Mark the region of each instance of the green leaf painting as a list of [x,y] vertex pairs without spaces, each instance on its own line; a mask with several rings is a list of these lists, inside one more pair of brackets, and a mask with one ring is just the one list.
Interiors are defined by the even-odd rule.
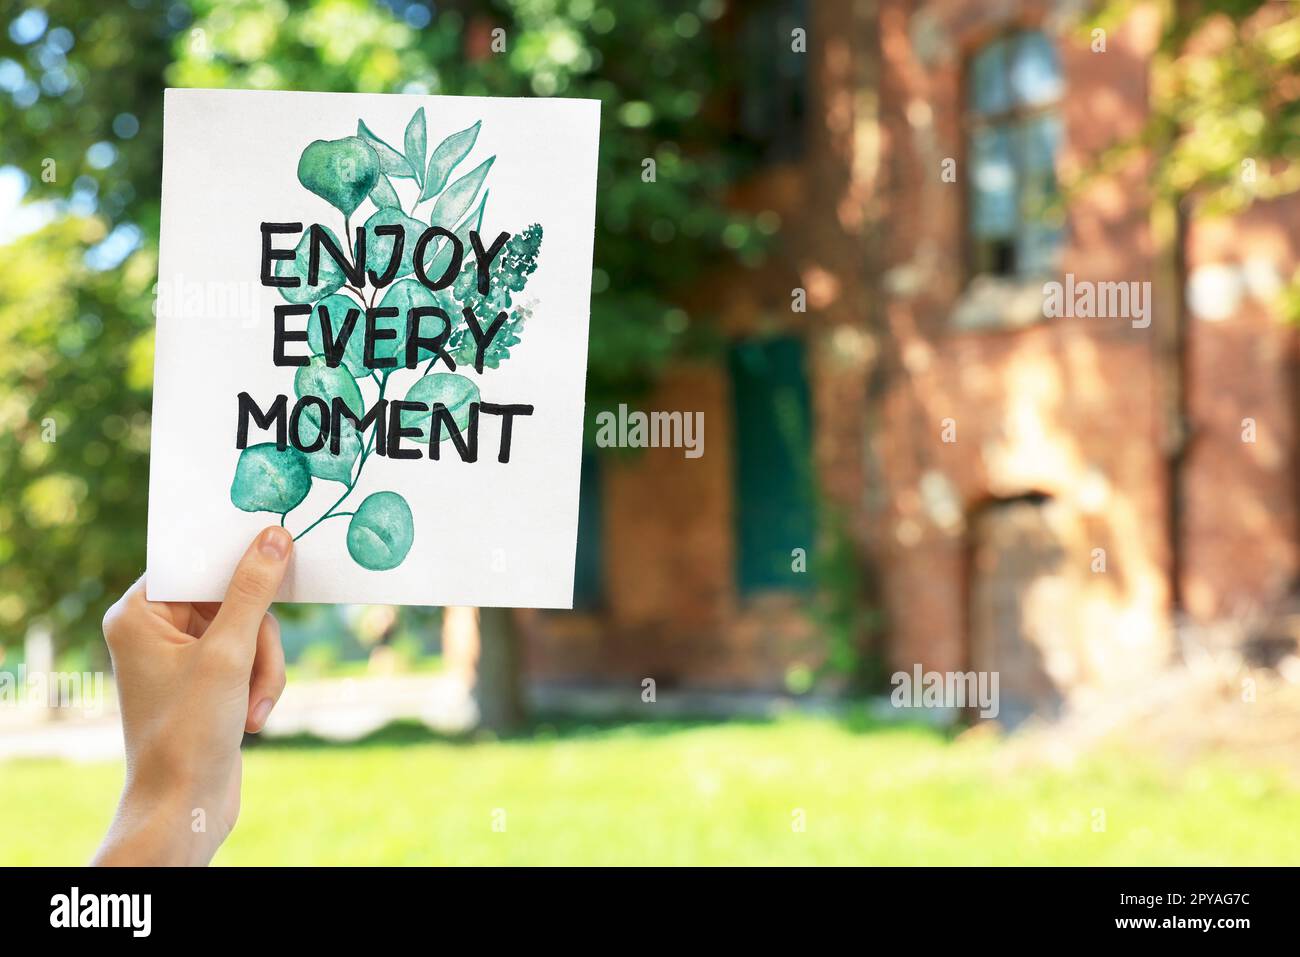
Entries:
[[387,490],[369,495],[360,505],[350,521],[347,534],[347,547],[354,560],[363,567],[372,570],[387,570],[395,567],[403,561],[410,549],[414,539],[414,524],[410,507],[401,495]]
[[[429,442],[432,410],[435,403],[440,403],[446,407],[458,429],[464,432],[468,425],[470,416],[470,405],[481,401],[479,388],[473,381],[462,375],[451,373],[435,373],[421,377],[407,393],[406,400],[426,404],[431,411],[417,412],[403,412],[402,426],[421,429],[419,441]],[[446,440],[449,436],[449,431],[444,421],[441,439]]]
[[[476,210],[468,214],[454,233],[461,244],[462,250],[470,247],[469,233],[480,229],[489,191],[485,190]],[[453,243],[444,243],[438,251],[431,263],[426,263],[426,274],[435,277],[441,277],[451,262],[453,249]]]
[[[300,367],[295,375],[294,388],[296,397],[317,396],[324,400],[330,406],[335,398],[340,398],[358,417],[364,410],[362,397],[354,376],[343,366],[329,368],[325,356],[314,356],[307,366]],[[303,417],[313,425],[320,425],[316,407],[306,407]]]
[[359,137],[347,137],[334,141],[316,140],[302,152],[298,169],[298,178],[303,185],[346,215],[350,215],[368,195],[374,187],[380,172],[380,161],[372,147]]
[[419,184],[423,186],[424,176],[424,165],[423,160],[426,153],[426,121],[424,109],[420,108],[413,115],[406,128],[404,136],[405,157]]
[[399,277],[409,275],[413,268],[413,254],[422,233],[428,228],[428,224],[404,214],[399,205],[379,208],[365,223],[368,258],[375,263],[376,273],[382,268],[379,264],[389,264],[396,239],[393,235],[375,233],[376,227],[400,225],[404,233],[404,241],[400,263],[395,275]]
[[400,207],[400,200],[387,175],[380,173],[375,186],[370,193],[370,200],[378,207]]
[[[320,450],[304,454],[307,460],[307,466],[312,476],[348,485],[351,478],[353,466],[362,452],[362,436],[348,419],[340,419],[339,453],[334,453],[328,440]],[[312,443],[319,431],[318,427],[312,434]]]
[[437,195],[447,183],[453,170],[471,151],[477,138],[481,123],[476,123],[469,128],[453,134],[442,141],[430,157],[419,202],[423,202]]
[[[486,267],[490,292],[480,295],[470,233],[482,229],[490,193],[486,181],[496,156],[479,159],[466,174],[456,175],[474,151],[482,121],[441,137],[429,151],[430,118],[421,107],[386,140],[359,118],[355,135],[308,143],[298,159],[298,182],[330,207],[344,238],[320,224],[348,264],[363,265],[352,222],[364,222],[365,271],[342,267],[328,251],[319,251],[316,282],[308,284],[311,229],[305,229],[291,259],[276,260],[275,276],[298,278],[298,285],[278,288],[286,302],[313,307],[306,321],[307,362],[293,372],[296,423],[291,417],[285,449],[268,442],[244,448],[237,463],[230,493],[235,508],[278,515],[282,526],[320,484],[322,502],[333,501],[293,537],[300,539],[329,519],[348,518],[345,540],[349,557],[361,568],[382,573],[404,562],[415,541],[416,521],[407,499],[393,491],[368,489],[357,506],[367,461],[386,447],[383,418],[366,417],[367,408],[400,395],[425,409],[402,408],[401,426],[418,430],[418,441],[429,443],[434,406],[441,403],[462,435],[471,427],[471,407],[483,400],[474,371],[481,350],[484,368],[496,369],[518,343],[532,306],[519,298],[537,267],[543,229],[536,223],[509,236]],[[425,281],[414,274],[414,253],[421,238],[432,225],[454,230],[461,254],[459,270],[445,289],[430,289],[452,264],[456,244],[437,237],[424,250]],[[485,328],[503,311],[508,316],[488,342],[477,344],[463,315],[469,308]],[[441,352],[421,345],[408,370],[406,343],[410,333],[441,342]],[[397,236],[377,232],[384,225],[402,229],[402,252],[395,271],[388,273]],[[346,415],[332,416],[335,398],[366,426],[361,430]],[[367,313],[378,334],[366,361]],[[442,309],[419,316],[419,329],[408,328],[411,309]],[[440,440],[449,440],[450,427],[443,418]],[[320,402],[332,413],[322,419]]]
[[452,184],[437,200],[430,218],[431,225],[452,228],[470,208],[496,157],[490,157],[473,170]]
[[354,377],[359,378],[369,375],[369,371],[364,363],[365,307],[349,296],[341,294],[332,294],[315,303],[307,328],[308,342],[313,356],[324,356],[327,352],[324,318],[328,316],[329,334],[332,345],[341,338],[348,314],[351,310],[357,313],[351,332],[343,343],[343,362]]
[[304,454],[292,447],[279,451],[273,442],[247,447],[241,452],[231,490],[231,502],[244,511],[263,511],[284,514],[292,510],[306,497],[311,486],[311,477]]
[[363,122],[358,120],[358,133],[376,154],[382,172],[393,178],[412,178],[415,174],[404,156],[370,131]]
[[[412,277],[396,281],[387,291],[381,301],[381,306],[397,309],[398,320],[386,320],[400,322],[404,331],[410,310],[416,308],[441,307],[452,321],[460,314],[451,297],[443,291],[434,292]],[[405,350],[403,338],[377,343],[376,355],[386,358],[396,358],[400,364],[405,363]],[[428,337],[438,336],[443,324],[437,315],[427,315],[420,319],[420,333]],[[422,346],[418,351],[417,362],[424,362],[430,359],[434,353]]]

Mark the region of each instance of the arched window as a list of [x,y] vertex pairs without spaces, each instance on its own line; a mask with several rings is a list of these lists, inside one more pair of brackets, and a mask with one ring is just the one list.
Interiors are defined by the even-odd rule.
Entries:
[[1055,173],[1055,163],[1063,129],[1058,107],[1064,88],[1057,51],[1041,31],[1021,31],[1000,37],[980,48],[968,65],[967,152],[971,189],[967,221],[973,274],[1029,279],[1054,271],[1063,236],[1063,219]]

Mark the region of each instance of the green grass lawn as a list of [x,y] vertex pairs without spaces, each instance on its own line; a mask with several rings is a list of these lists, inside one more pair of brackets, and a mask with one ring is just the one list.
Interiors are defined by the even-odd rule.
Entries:
[[[941,732],[911,726],[855,729],[830,719],[792,718],[772,723],[658,723],[594,727],[542,725],[526,738],[469,743],[440,740],[419,729],[396,727],[358,745],[336,746],[307,741],[261,744],[247,752],[244,809],[239,825],[216,861],[223,864],[1019,864],[1300,864],[1300,794],[1275,774],[1212,761],[1176,771],[1130,754],[1099,757],[1070,770],[996,771],[996,742],[950,740]],[[111,813],[122,774],[119,764],[82,765],[24,761],[0,765],[0,864],[74,864],[88,859]],[[1105,830],[1094,830],[1094,808],[1104,812]],[[807,826],[796,830],[799,811]]]

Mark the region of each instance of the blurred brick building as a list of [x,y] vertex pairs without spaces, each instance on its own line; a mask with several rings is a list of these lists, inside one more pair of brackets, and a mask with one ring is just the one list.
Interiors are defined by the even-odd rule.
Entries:
[[[1172,658],[1176,615],[1206,622],[1268,609],[1287,595],[1296,573],[1294,336],[1266,305],[1300,260],[1293,204],[1260,204],[1233,220],[1190,223],[1182,244],[1168,238],[1147,189],[1148,163],[1138,156],[1112,176],[1090,179],[1062,205],[1061,185],[1092,166],[1099,151],[1143,127],[1158,21],[1141,13],[1098,39],[1078,27],[1078,3],[850,1],[809,5],[747,4],[728,29],[759,38],[763,79],[740,105],[738,122],[770,137],[770,163],[736,192],[737,207],[779,215],[781,249],[762,271],[742,271],[685,306],[721,316],[732,345],[726,362],[682,363],[642,408],[704,412],[704,456],[689,460],[676,448],[594,459],[584,477],[578,611],[534,616],[528,625],[527,670],[534,682],[623,682],[654,676],[661,686],[777,688],[798,665],[816,667],[828,654],[825,619],[846,579],[839,541],[848,542],[849,586],[878,604],[887,620],[881,648],[890,668],[999,669],[1005,696],[1050,709],[1066,696],[1139,678]],[[1044,281],[1151,283],[1150,323],[1118,318],[1044,318]],[[791,51],[792,29],[806,28],[807,53]]]

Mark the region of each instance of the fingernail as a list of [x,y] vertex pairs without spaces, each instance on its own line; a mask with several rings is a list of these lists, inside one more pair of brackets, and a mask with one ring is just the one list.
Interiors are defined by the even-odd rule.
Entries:
[[252,713],[252,723],[255,729],[259,731],[262,729],[274,705],[274,701],[269,698],[264,698],[257,704]]
[[273,526],[266,529],[260,537],[260,549],[262,554],[281,562],[287,557],[292,544],[292,538],[284,528],[277,526]]

